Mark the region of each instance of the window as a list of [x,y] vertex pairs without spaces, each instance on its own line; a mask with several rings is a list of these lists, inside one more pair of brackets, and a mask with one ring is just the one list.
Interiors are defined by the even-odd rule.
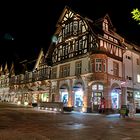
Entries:
[[79,61],[75,63],[75,75],[80,75],[82,70],[82,63],[83,62]]
[[106,72],[106,60],[104,59],[95,59],[95,72]]
[[79,24],[79,32],[82,32],[82,21],[80,19]]
[[104,19],[103,26],[103,30],[109,31],[108,30],[108,23],[107,19]]
[[93,85],[92,88],[92,90],[97,90],[97,85]]
[[126,58],[130,60],[131,60],[131,57],[126,55]]
[[128,80],[132,80],[132,77],[128,76],[125,78]]
[[102,70],[102,59],[95,59],[95,71],[97,72],[101,72]]
[[76,35],[77,35],[78,27],[78,23],[79,22],[75,21],[73,23],[73,34]]
[[137,77],[137,82],[140,83],[140,74],[138,74]]
[[61,66],[60,69],[60,78],[62,78],[66,77],[70,75],[70,65],[68,63],[67,65]]
[[104,34],[104,38],[108,39],[108,35],[106,34]]
[[137,65],[140,65],[140,61],[137,57],[136,61]]
[[95,91],[99,90],[102,91],[103,89],[103,85],[101,84],[94,84],[96,85],[92,85],[92,90]]
[[127,91],[127,101],[131,101],[133,98],[133,92]]
[[70,36],[72,34],[73,28],[73,23],[71,21],[70,26]]
[[92,89],[93,93],[92,96],[94,105],[99,105],[101,103],[101,99],[103,95],[103,85],[101,84],[94,84],[93,86],[92,84]]
[[103,59],[103,71],[106,72],[106,61],[107,60]]
[[76,41],[75,44],[75,51],[78,51],[78,41]]
[[68,25],[65,25],[65,35],[67,35],[68,31]]
[[103,44],[103,40],[100,40],[100,45],[102,48]]
[[117,45],[118,44],[118,40],[116,39],[114,39],[114,41]]
[[113,75],[118,76],[119,76],[119,64],[117,62],[113,62]]
[[83,40],[81,38],[79,41],[79,50],[82,50],[83,42]]
[[97,92],[93,94],[93,101],[94,105],[100,105],[101,101],[102,93],[101,92]]
[[55,79],[57,76],[57,68],[52,68],[52,74],[51,75],[52,79]]
[[109,40],[113,41],[113,38],[109,36]]
[[103,85],[99,84],[98,86],[98,90],[103,90]]

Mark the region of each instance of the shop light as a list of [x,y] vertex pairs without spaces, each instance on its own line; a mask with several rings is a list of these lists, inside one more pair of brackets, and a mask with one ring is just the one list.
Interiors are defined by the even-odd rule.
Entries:
[[21,103],[21,101],[18,101],[17,104],[20,105]]
[[24,105],[27,106],[28,104],[27,100],[26,102],[25,100]]
[[52,109],[55,111],[57,111],[57,108]]
[[86,108],[84,107],[82,107],[82,112],[81,110],[82,113],[86,112]]

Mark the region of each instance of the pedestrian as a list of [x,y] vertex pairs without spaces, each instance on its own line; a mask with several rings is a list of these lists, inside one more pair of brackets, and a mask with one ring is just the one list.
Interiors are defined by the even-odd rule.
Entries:
[[129,105],[127,103],[126,108],[126,114],[125,114],[128,118],[129,114]]
[[100,110],[101,108],[101,113],[105,113],[105,98],[103,96],[101,99]]
[[135,118],[136,109],[135,106],[134,100],[131,100],[129,104],[129,117],[131,118]]

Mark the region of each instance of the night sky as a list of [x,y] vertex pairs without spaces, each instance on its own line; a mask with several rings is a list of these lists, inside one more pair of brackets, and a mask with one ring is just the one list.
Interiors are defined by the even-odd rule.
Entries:
[[100,18],[100,15],[104,15],[108,13],[114,26],[119,34],[123,36],[128,40],[138,44],[140,44],[140,25],[135,21],[130,17],[132,17],[131,12],[133,8],[140,8],[140,0],[82,0],[50,0],[42,2],[38,1],[34,2],[14,2],[12,1],[0,4],[0,49],[1,47],[0,56],[0,64],[5,64],[6,60],[9,64],[13,61],[20,61],[25,59],[37,57],[41,48],[44,48],[45,52],[50,45],[52,36],[56,29],[55,26],[63,10],[66,5],[70,7],[73,10],[79,13],[84,17],[88,17],[94,20],[95,19]]

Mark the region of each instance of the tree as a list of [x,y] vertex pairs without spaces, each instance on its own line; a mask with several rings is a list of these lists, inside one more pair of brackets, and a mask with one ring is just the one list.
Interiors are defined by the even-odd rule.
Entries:
[[136,9],[133,9],[132,13],[131,11],[132,17],[132,18],[140,24],[140,10],[138,8],[134,8]]

